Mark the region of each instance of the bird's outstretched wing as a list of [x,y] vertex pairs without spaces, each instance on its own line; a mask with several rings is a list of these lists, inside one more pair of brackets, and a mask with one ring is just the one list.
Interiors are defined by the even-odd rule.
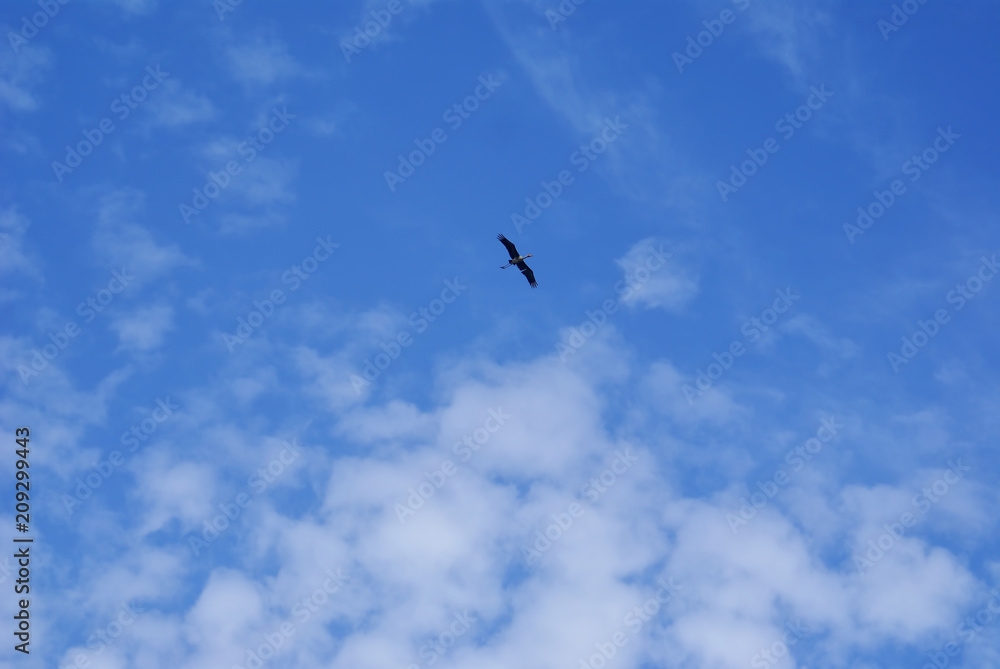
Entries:
[[506,248],[509,254],[511,259],[519,257],[519,254],[516,249],[515,245],[511,242],[502,234],[498,234],[497,239],[501,241]]
[[522,261],[516,264],[518,268],[527,279],[529,283],[529,285],[533,288],[537,287],[537,283],[534,276],[533,271],[528,267],[524,261]]

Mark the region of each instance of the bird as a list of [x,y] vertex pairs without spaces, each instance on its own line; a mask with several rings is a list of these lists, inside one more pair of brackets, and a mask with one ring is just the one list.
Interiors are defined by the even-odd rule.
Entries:
[[506,247],[511,259],[509,263],[501,267],[502,270],[512,265],[516,265],[517,267],[527,279],[531,288],[538,287],[532,270],[526,264],[524,260],[529,257],[533,257],[531,253],[522,257],[518,252],[514,244],[507,239],[503,234],[498,234],[497,239]]

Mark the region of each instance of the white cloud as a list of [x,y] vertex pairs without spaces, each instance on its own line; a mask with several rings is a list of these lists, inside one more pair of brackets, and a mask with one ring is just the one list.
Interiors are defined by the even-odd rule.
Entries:
[[[137,495],[145,508],[140,533],[144,535],[159,530],[172,520],[179,520],[184,529],[195,528],[195,532],[200,534],[203,522],[221,512],[211,505],[215,488],[215,474],[211,466],[189,462],[172,462],[159,451],[154,451],[136,463]],[[189,546],[184,542],[185,550]]]
[[133,189],[123,189],[108,194],[101,198],[98,209],[98,221],[92,240],[92,244],[102,262],[115,266],[122,266],[135,275],[136,284],[144,284],[169,272],[177,267],[194,265],[194,261],[181,252],[177,245],[161,245],[156,242],[152,234],[138,222],[145,217],[144,195]]
[[138,309],[130,313],[120,313],[115,316],[110,326],[117,333],[120,341],[120,348],[136,351],[148,351],[162,345],[166,333],[174,328],[173,321],[174,313],[173,308],[168,305],[158,305]]
[[294,201],[296,196],[292,186],[297,176],[298,169],[295,161],[280,160],[259,156],[256,160],[244,166],[243,172],[234,178],[228,190],[237,195],[243,203],[252,208],[275,203],[288,203]]
[[669,311],[679,311],[698,294],[699,278],[697,274],[685,268],[677,254],[671,251],[669,245],[661,240],[651,237],[638,242],[621,258],[615,261],[623,270],[626,277],[633,280],[631,292],[624,295],[622,299],[626,304],[641,305],[649,309],[660,308]]
[[[835,6],[835,0],[818,0],[808,4],[789,2],[761,3],[750,1],[742,11],[736,11],[737,18],[733,25],[736,30],[749,32],[762,55],[784,67],[793,78],[800,79],[821,58],[820,46],[823,42],[821,33],[828,31],[833,24],[831,9]],[[706,20],[718,17],[719,4],[710,0],[690,0]],[[698,22],[692,25],[692,31],[703,29]]]
[[383,407],[363,408],[347,414],[339,424],[339,432],[350,438],[368,442],[398,438],[405,435],[421,434],[429,437],[428,430],[432,430],[435,422],[433,417],[421,413],[418,408],[411,404],[395,400]]
[[34,111],[38,106],[38,101],[30,91],[32,87],[37,86],[43,79],[43,75],[51,66],[53,60],[50,52],[47,48],[31,44],[20,47],[17,54],[8,48],[0,49],[0,103],[14,111]]
[[843,363],[856,357],[861,353],[861,347],[848,337],[839,337],[832,333],[829,328],[816,317],[806,314],[796,314],[778,326],[781,332],[795,334],[803,337],[818,347],[826,358],[819,363],[817,371],[821,376],[826,377],[842,366]]
[[[693,422],[710,421],[721,424],[746,419],[749,414],[747,409],[734,400],[731,389],[725,381],[718,382],[702,392],[693,373],[690,377],[684,376],[670,361],[657,361],[652,364],[641,382],[645,390],[655,401],[650,403],[652,409],[667,416],[681,424]],[[685,395],[684,385],[689,387],[693,390]]]
[[[908,643],[915,643],[927,635],[943,632],[974,599],[976,582],[957,559],[947,551],[939,548],[928,549],[921,540],[905,539],[898,541],[887,556],[875,564],[870,573],[857,577],[855,585],[856,601],[854,605],[860,629],[858,635],[860,641],[868,641],[866,637],[889,636]],[[914,583],[922,584],[917,588],[913,587]]]
[[232,75],[243,84],[268,85],[277,81],[303,75],[304,70],[289,53],[286,45],[275,39],[254,38],[242,43],[227,47],[225,54]]
[[34,464],[52,468],[60,478],[91,465],[95,452],[92,448],[81,448],[81,440],[89,427],[105,425],[109,407],[119,388],[132,375],[129,367],[113,369],[104,373],[93,384],[80,388],[65,368],[69,354],[64,353],[51,360],[44,359],[38,350],[51,343],[42,331],[29,337],[0,336],[0,366],[6,378],[0,403],[0,415],[16,416],[15,422],[21,425],[32,425],[46,420],[46,449],[33,452]]
[[[759,512],[752,522],[733,534],[725,516],[736,507],[728,496],[694,498],[665,482],[670,457],[649,446],[673,437],[633,421],[627,443],[606,419],[608,383],[630,387],[648,408],[661,407],[680,430],[722,430],[716,438],[738,440],[740,432],[727,428],[745,411],[720,391],[700,398],[693,409],[679,394],[679,374],[664,362],[635,383],[613,339],[596,337],[566,365],[555,354],[503,368],[484,360],[465,361],[444,374],[448,388],[427,408],[390,397],[383,403],[356,396],[344,402],[347,368],[338,360],[352,360],[357,344],[326,352],[327,359],[305,349],[282,351],[261,339],[259,353],[295,358],[303,381],[329,376],[339,382],[314,384],[304,402],[337,407],[335,437],[305,447],[295,467],[258,495],[215,546],[217,551],[241,547],[242,561],[229,571],[211,570],[195,605],[183,616],[193,641],[190,663],[239,663],[282,623],[295,622],[295,636],[285,642],[280,656],[300,666],[354,667],[376,658],[402,666],[420,660],[418,650],[467,610],[474,619],[472,631],[458,639],[442,661],[477,667],[502,666],[527,656],[551,664],[576,664],[621,630],[630,641],[618,651],[620,663],[746,667],[757,652],[781,639],[787,623],[804,626],[806,643],[820,657],[945,632],[975,593],[978,583],[956,557],[922,537],[907,538],[869,574],[860,576],[841,552],[832,557],[825,545],[850,547],[886,509],[886,496],[857,494],[837,525],[810,527],[788,517],[780,499]],[[255,446],[236,466],[236,487],[218,484],[233,475],[233,455],[248,448],[241,429],[206,430],[196,421],[187,426],[215,445],[199,465],[172,449],[159,449],[138,469],[145,505],[141,525],[146,533],[180,524],[188,532],[245,488],[243,477],[274,457],[275,444]],[[839,507],[836,471],[816,466],[787,499],[822,498]],[[637,630],[627,614],[654,596],[657,578],[671,578],[682,586],[678,594]],[[324,597],[305,621],[296,620],[295,604],[321,587],[327,571],[339,568],[351,576],[346,586]],[[261,391],[259,380],[231,387],[234,399],[247,392],[258,402],[302,383],[265,374],[272,387]],[[349,333],[359,319],[329,315],[338,337]],[[392,331],[393,319],[369,317],[365,327]],[[289,504],[284,490],[298,490],[312,502]],[[624,471],[615,464],[616,453],[626,450],[634,456]],[[529,565],[523,547],[542,549]],[[207,421],[223,408],[198,408]],[[905,499],[905,484],[888,497]],[[504,424],[488,421],[491,408]],[[738,443],[725,444],[734,453],[743,452]],[[550,545],[536,544],[547,531]],[[715,468],[709,452],[703,466]]]
[[860,347],[854,342],[848,338],[838,338],[832,334],[829,329],[815,317],[804,314],[799,314],[793,316],[778,327],[784,331],[799,334],[839,359],[846,359],[856,356],[860,351]]
[[803,5],[796,3],[757,3],[745,11],[751,32],[757,38],[758,48],[768,57],[786,67],[791,74],[798,78],[802,77],[810,64],[815,64],[821,55],[818,46],[822,41],[820,33],[831,28],[832,19],[828,9],[831,4],[829,0]]
[[215,107],[208,98],[190,89],[184,88],[180,82],[174,79],[168,79],[162,83],[157,94],[148,104],[151,126],[178,127],[209,120],[215,116],[216,112]]
[[670,133],[663,130],[663,110],[670,107],[662,83],[651,77],[644,78],[630,89],[623,89],[620,81],[603,79],[603,68],[595,68],[590,57],[594,41],[603,38],[599,36],[579,36],[571,30],[551,31],[544,13],[553,6],[534,0],[526,0],[525,4],[532,4],[539,20],[525,24],[520,18],[522,12],[510,9],[515,3],[486,3],[487,10],[498,32],[536,94],[559,120],[568,124],[573,139],[568,145],[568,155],[582,143],[598,139],[609,118],[624,126],[622,133],[598,158],[597,169],[609,177],[609,182],[616,191],[643,205],[692,208],[694,203],[689,192],[701,177],[695,175],[699,170],[677,151]]
[[[270,227],[279,227],[285,223],[286,215],[282,206],[294,202],[297,196],[295,186],[298,176],[298,161],[293,159],[283,159],[257,154],[248,163],[245,155],[238,152],[237,148],[245,138],[225,137],[212,140],[203,146],[200,151],[206,180],[208,172],[219,172],[230,161],[235,161],[241,166],[240,173],[232,175],[228,185],[212,206],[225,208],[219,215],[221,231],[227,234],[244,234]],[[265,121],[260,127],[266,127]]]
[[0,273],[16,272],[24,274],[38,280],[43,279],[39,267],[40,263],[32,254],[25,250],[25,235],[30,224],[27,218],[21,214],[14,208],[8,208],[0,211]]

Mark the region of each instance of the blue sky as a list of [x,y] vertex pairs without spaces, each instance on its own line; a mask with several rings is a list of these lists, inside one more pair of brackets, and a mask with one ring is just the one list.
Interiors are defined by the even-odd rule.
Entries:
[[[982,667],[1000,663],[1000,567],[997,536],[997,258],[997,7],[994,3],[695,0],[672,2],[368,0],[331,4],[53,0],[5,6],[0,64],[0,256],[4,382],[0,421],[11,445],[18,427],[31,429],[31,655],[12,650],[15,559],[3,559],[4,667],[593,667]],[[506,263],[499,232],[532,255],[536,291]],[[2,476],[13,491],[14,454]],[[13,529],[13,500],[1,512]]]

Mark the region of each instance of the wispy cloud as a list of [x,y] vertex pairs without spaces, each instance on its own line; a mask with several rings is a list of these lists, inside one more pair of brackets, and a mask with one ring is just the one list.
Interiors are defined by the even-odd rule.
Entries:
[[25,247],[25,234],[30,224],[27,218],[14,208],[8,208],[0,211],[0,273],[16,272],[24,274],[38,280],[42,279],[41,271],[38,260]]
[[217,113],[214,106],[207,97],[183,86],[177,79],[171,79],[164,82],[159,93],[148,105],[148,110],[150,114],[150,122],[151,126],[179,127],[212,119]]
[[120,313],[116,315],[111,323],[111,328],[116,331],[122,348],[137,351],[148,351],[161,346],[167,333],[174,327],[173,321],[174,315],[173,309],[168,305],[158,305],[138,309],[130,313]]
[[39,84],[53,63],[52,51],[44,47],[32,45],[24,48],[16,55],[8,48],[0,49],[0,102],[9,110],[19,112],[34,111],[40,103],[31,90]]
[[112,192],[100,198],[97,214],[97,223],[92,241],[95,251],[104,263],[115,265],[123,265],[134,273],[139,284],[146,283],[161,276],[177,267],[194,265],[194,261],[183,253],[176,244],[158,244],[149,230],[139,223],[145,215],[144,195],[135,189],[125,189]]
[[234,78],[244,84],[267,85],[304,74],[305,70],[290,54],[286,45],[279,40],[258,37],[235,43],[226,48],[225,53],[226,62]]

